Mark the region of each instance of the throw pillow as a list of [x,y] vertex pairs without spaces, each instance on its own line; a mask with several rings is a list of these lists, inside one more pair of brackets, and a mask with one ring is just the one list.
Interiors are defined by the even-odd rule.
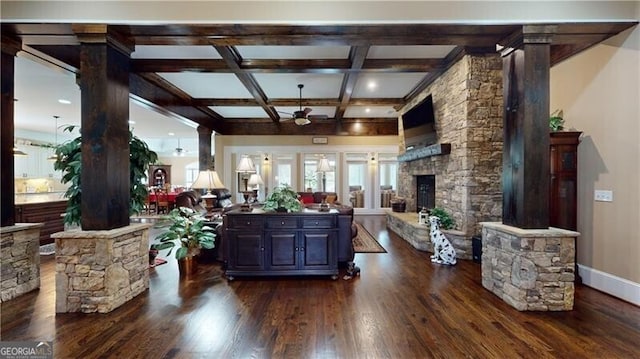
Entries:
[[335,201],[337,197],[336,195],[327,195],[326,198],[326,202],[330,204],[333,204]]

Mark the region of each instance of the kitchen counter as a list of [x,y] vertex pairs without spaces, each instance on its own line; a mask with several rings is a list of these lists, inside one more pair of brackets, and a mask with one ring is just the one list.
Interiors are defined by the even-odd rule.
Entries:
[[24,204],[43,203],[62,201],[68,201],[64,196],[65,191],[58,191],[54,192],[49,192],[27,193],[15,193],[15,204],[18,205]]
[[[55,242],[50,237],[51,234],[64,231],[63,214],[65,213],[67,205],[67,199],[63,197],[63,192],[58,193],[49,192],[45,193],[21,194],[16,194],[15,215],[15,223],[43,223],[40,233],[40,246]],[[17,198],[20,198],[20,203]]]

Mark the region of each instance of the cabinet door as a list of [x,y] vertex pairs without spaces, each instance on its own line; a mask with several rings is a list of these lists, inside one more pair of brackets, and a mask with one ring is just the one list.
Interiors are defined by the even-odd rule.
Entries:
[[336,245],[337,245],[335,232],[331,231],[305,231],[301,236],[300,265],[300,269],[331,269],[335,267]]
[[267,253],[269,270],[292,270],[297,268],[297,262],[298,253],[300,250],[297,240],[297,236],[295,231],[289,231],[285,232],[267,232],[265,238],[268,248]]
[[229,261],[228,265],[230,269],[260,270],[264,269],[264,253],[265,249],[263,243],[261,233],[251,232],[230,231],[229,232]]

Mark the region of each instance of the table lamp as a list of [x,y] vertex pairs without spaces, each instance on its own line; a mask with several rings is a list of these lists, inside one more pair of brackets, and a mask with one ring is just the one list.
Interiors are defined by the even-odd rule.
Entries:
[[322,190],[323,192],[322,197],[322,201],[320,207],[320,211],[324,211],[328,210],[328,205],[326,202],[326,172],[330,172],[331,170],[330,164],[328,159],[323,156],[320,160],[318,166],[317,170],[322,173]]
[[215,200],[217,197],[211,193],[211,189],[218,189],[225,188],[224,184],[221,181],[216,171],[208,170],[200,171],[196,179],[191,187],[195,189],[204,189],[208,192],[201,197],[207,202],[207,207],[213,208],[215,205]]
[[244,174],[242,178],[244,186],[244,191],[242,191],[244,199],[245,200],[241,207],[241,211],[250,211],[251,209],[249,205],[248,200],[249,196],[253,193],[253,191],[249,191],[248,186],[248,182],[249,178],[246,176],[251,173],[256,173],[255,165],[251,159],[248,155],[243,155],[236,169],[236,172]]
[[253,191],[253,196],[257,201],[257,196],[259,188],[259,186],[264,184],[263,180],[260,174],[254,173],[253,175],[252,173],[248,181],[248,185],[252,187]]

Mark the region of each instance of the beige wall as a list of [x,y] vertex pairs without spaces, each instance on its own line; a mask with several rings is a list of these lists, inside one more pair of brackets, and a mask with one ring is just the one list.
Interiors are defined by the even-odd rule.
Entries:
[[[553,67],[551,73],[551,110],[564,109],[565,128],[574,128],[583,132],[578,154],[578,230],[581,234],[577,241],[578,263],[582,265],[640,284],[640,236],[638,228],[640,221],[640,28],[637,26]],[[594,190],[613,190],[613,202],[594,202]]]

